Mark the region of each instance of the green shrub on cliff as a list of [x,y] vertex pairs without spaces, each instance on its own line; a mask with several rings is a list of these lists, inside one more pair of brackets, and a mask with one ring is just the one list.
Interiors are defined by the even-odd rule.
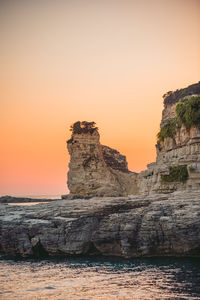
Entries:
[[185,165],[180,165],[178,166],[170,166],[169,169],[169,175],[161,175],[161,180],[162,184],[164,184],[174,182],[183,182],[183,183],[188,179],[188,175],[187,166]]
[[177,117],[181,124],[185,125],[188,130],[193,126],[199,127],[200,129],[200,96],[194,96],[187,99],[186,99],[181,102],[177,104],[176,109],[176,113]]
[[79,121],[75,122],[72,126],[71,124],[70,131],[74,134],[90,133],[91,135],[94,131],[98,130],[98,127],[94,126],[97,124],[95,122],[91,122],[83,121],[82,122]]
[[180,128],[180,125],[177,119],[178,118],[174,118],[170,120],[167,123],[161,127],[160,131],[157,136],[159,141],[164,141],[165,138],[169,137],[173,138],[176,133],[177,129]]
[[161,127],[160,131],[157,135],[158,139],[161,143],[164,139],[168,137],[173,138],[175,135],[178,129],[184,124],[188,131],[192,126],[200,128],[200,95],[196,96],[193,96],[184,100],[176,105],[176,117],[168,121]]

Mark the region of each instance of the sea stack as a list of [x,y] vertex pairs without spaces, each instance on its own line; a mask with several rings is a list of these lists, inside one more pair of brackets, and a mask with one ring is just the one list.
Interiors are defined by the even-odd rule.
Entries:
[[126,158],[117,151],[101,144],[98,129],[95,125],[95,122],[78,121],[71,126],[72,135],[70,140],[67,141],[67,147],[70,155],[70,159],[68,177],[68,185],[70,193],[69,197],[75,198],[80,197],[87,198],[85,197],[104,196],[124,196],[137,193],[137,186],[136,182],[137,174],[128,170]]

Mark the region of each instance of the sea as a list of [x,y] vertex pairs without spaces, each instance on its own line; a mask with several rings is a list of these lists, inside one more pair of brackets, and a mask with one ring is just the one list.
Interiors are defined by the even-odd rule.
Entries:
[[17,259],[0,257],[0,299],[10,300],[13,299],[27,300],[32,299],[52,299],[66,300],[77,299],[81,300],[100,299],[108,300],[111,299],[200,299],[200,260],[195,258],[154,258],[130,259],[128,260],[117,258],[88,257],[43,259],[42,260],[28,259]]
[[[125,259],[114,257],[89,257],[85,256],[75,257],[36,259],[22,259],[0,255],[0,299],[10,300],[14,299],[27,300],[31,299],[38,300],[42,299],[63,300],[84,300],[101,299],[103,300],[116,299],[200,299],[200,258],[157,257],[149,258],[143,258]],[[56,199],[61,198],[56,196],[50,199]]]

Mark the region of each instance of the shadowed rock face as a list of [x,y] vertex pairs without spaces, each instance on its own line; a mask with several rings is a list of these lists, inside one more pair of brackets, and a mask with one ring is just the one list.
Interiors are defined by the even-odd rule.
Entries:
[[130,171],[128,169],[128,164],[126,160],[126,157],[120,154],[118,151],[111,148],[107,146],[102,145],[102,151],[104,160],[107,166],[115,170],[117,170],[126,173],[130,173]]
[[63,256],[84,254],[91,255],[96,254],[126,257],[155,256],[153,255],[164,256],[189,256],[193,255],[200,256],[200,190],[189,192],[177,192],[165,195],[163,194],[157,195],[101,198],[62,200],[46,204],[41,204],[30,206],[10,206],[5,204],[1,204],[0,215],[0,252],[8,254],[20,255],[24,257],[33,256],[41,257],[46,255],[53,256],[59,255]]
[[170,91],[163,96],[164,100],[164,104],[165,106],[170,105],[172,105],[180,101],[180,99],[181,99],[186,96],[190,96],[196,94],[200,94],[200,82],[191,85],[186,88],[184,88],[179,90],[173,91],[175,92]]

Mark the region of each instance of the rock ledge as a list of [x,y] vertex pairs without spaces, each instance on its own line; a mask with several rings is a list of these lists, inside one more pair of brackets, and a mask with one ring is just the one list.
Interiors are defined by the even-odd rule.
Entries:
[[30,206],[20,206],[1,204],[0,217],[0,252],[13,255],[19,255],[23,257],[34,256],[40,257],[45,255],[49,256],[88,255],[93,255],[118,256],[127,258],[145,256],[200,256],[200,190],[186,192],[175,192],[170,194],[140,195],[131,195],[127,197],[110,197],[85,199],[63,200]]

